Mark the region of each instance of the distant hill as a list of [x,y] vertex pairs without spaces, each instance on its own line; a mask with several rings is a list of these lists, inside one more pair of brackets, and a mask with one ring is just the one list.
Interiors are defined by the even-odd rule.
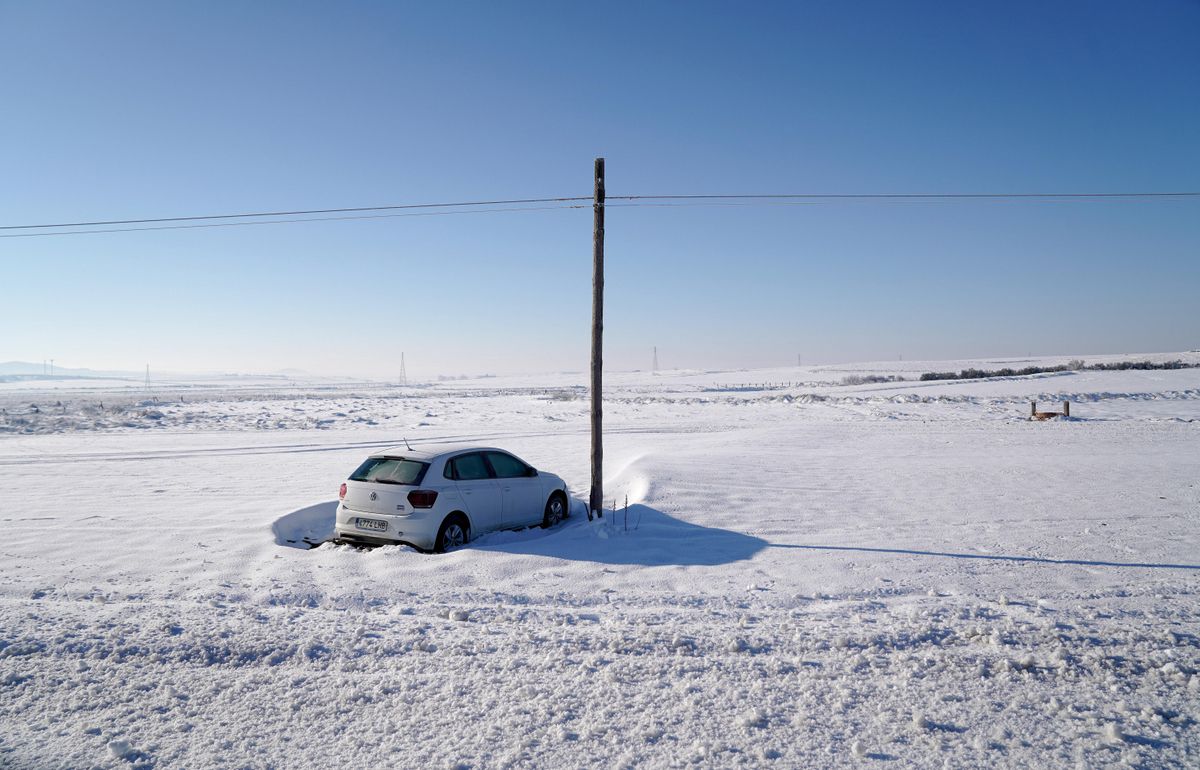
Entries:
[[[63,367],[56,364],[53,373],[55,377],[110,377],[123,378],[138,377],[139,373],[130,371],[96,370],[84,368],[77,368]],[[0,362],[0,375],[26,375],[40,377],[49,375],[48,367],[44,367],[42,363],[37,363],[17,361]]]

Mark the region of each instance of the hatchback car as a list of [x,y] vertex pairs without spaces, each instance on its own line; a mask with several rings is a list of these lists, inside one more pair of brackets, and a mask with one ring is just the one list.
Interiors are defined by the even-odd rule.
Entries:
[[565,483],[559,476],[538,470],[505,450],[487,447],[463,446],[450,449],[413,450],[405,445],[370,455],[340,487],[335,526],[337,539],[351,543],[378,544],[406,543],[421,549],[441,552],[453,549],[486,532],[540,524],[548,528],[568,515],[568,497]]

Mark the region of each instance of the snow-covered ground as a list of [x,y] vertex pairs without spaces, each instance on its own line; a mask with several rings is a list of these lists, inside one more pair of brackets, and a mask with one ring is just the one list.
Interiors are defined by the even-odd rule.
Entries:
[[[729,372],[611,373],[606,378],[606,491],[619,511],[591,524],[581,510],[557,529],[495,533],[456,553],[434,557],[403,548],[304,547],[328,533],[338,484],[367,453],[382,445],[477,441],[505,447],[567,479],[578,498],[588,487],[588,405],[584,374],[492,378],[401,388],[367,384],[214,382],[165,384],[8,382],[0,398],[0,768],[269,767],[924,767],[1197,766],[1200,762],[1200,370],[1059,373],[981,381],[918,382],[920,372],[1030,365],[1007,360],[878,364]],[[1071,421],[1028,422],[1030,399],[1052,407],[1071,399]],[[902,382],[844,386],[844,378],[871,374],[906,376]],[[1200,361],[1200,354],[1087,358]]]

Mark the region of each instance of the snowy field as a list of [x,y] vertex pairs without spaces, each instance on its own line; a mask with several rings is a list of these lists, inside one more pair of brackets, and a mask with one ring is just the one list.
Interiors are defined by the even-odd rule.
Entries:
[[[606,378],[606,491],[619,510],[589,524],[577,499],[572,518],[556,528],[492,534],[451,555],[303,543],[328,536],[338,484],[378,446],[473,441],[505,447],[566,479],[578,499],[588,488],[588,404],[583,373],[469,380],[421,386],[282,380],[124,381],[9,381],[0,390],[0,768],[40,768],[971,767],[1200,767],[1200,370],[1059,373],[978,381],[917,382],[920,372],[1060,363],[1064,360],[911,362],[728,372],[611,373]],[[1072,420],[1035,423],[1026,419],[1033,398],[1049,409],[1070,398]],[[844,377],[902,375],[902,382],[846,385]],[[1200,361],[1198,354],[1085,358]]]

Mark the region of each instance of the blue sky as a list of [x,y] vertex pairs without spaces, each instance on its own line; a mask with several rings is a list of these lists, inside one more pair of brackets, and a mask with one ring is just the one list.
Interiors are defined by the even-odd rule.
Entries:
[[[609,194],[802,192],[806,193],[1200,191],[1200,2],[1161,0],[1149,3],[559,3],[0,3],[0,224],[590,194],[593,157],[607,157]],[[1165,351],[1200,347],[1200,200],[1163,202],[846,203],[803,206],[610,208],[607,221],[607,364],[614,369],[648,368],[654,344],[664,366],[719,368],[863,360]],[[291,366],[317,372],[394,377],[404,350],[410,375],[583,369],[587,364],[592,213],[584,209],[1,240],[0,358],[100,368],[269,371]]]

